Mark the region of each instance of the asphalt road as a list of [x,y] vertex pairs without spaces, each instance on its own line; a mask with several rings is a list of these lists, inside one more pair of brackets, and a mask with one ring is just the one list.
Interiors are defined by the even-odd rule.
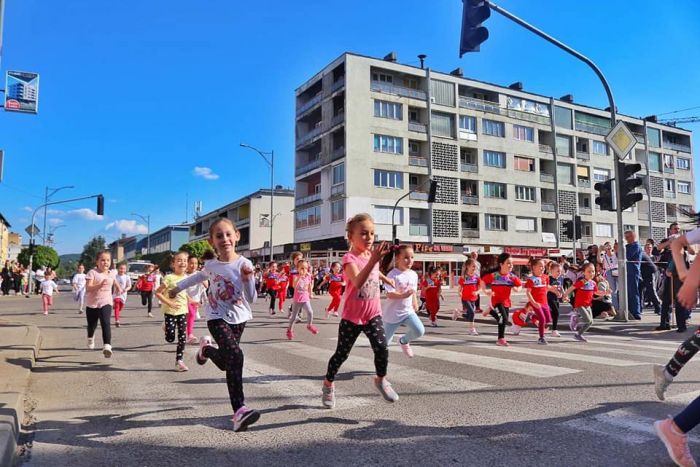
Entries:
[[[401,399],[395,404],[384,402],[371,383],[373,373],[372,354],[363,336],[337,378],[337,406],[333,411],[321,408],[320,389],[327,361],[335,346],[338,318],[316,319],[320,332],[315,337],[298,325],[294,342],[285,339],[286,319],[267,316],[265,301],[259,301],[244,335],[246,404],[262,412],[260,420],[246,433],[234,433],[224,375],[211,362],[201,367],[194,362],[195,346],[185,350],[190,372],[175,373],[174,345],[164,343],[159,310],[152,319],[131,295],[119,328],[113,328],[114,358],[106,360],[100,351],[86,349],[85,316],[77,314],[69,294],[61,294],[50,316],[42,316],[40,300],[9,297],[0,299],[1,316],[40,325],[44,337],[41,354],[31,380],[30,399],[36,406],[24,439],[32,445],[22,465],[56,467],[225,465],[229,466],[316,465],[379,465],[672,466],[650,423],[678,410],[694,397],[700,381],[700,358],[689,364],[671,388],[667,403],[656,401],[651,382],[651,363],[665,363],[682,336],[672,332],[661,335],[611,334],[591,335],[589,344],[575,343],[568,331],[545,347],[537,345],[534,329],[512,338],[510,349],[495,347],[495,325],[478,324],[480,337],[467,337],[464,323],[444,319],[414,346],[416,357],[408,360],[395,345],[390,353],[389,377]],[[328,300],[323,298],[312,301],[319,316]],[[700,457],[698,437],[691,437],[691,448]],[[198,336],[206,333],[206,321],[196,322]]]

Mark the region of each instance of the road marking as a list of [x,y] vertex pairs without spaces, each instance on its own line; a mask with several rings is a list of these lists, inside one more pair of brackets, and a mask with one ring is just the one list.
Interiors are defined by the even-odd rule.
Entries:
[[[581,354],[561,352],[550,351],[539,348],[528,348],[511,346],[507,348],[498,346],[476,345],[472,345],[471,347],[481,348],[496,351],[536,356],[575,361],[583,363],[594,363],[607,366],[623,367],[649,364],[648,362],[626,361],[604,357],[600,357],[587,354]],[[581,350],[584,350],[585,344],[581,344]]]
[[[602,343],[589,340],[589,345],[585,346],[585,351],[599,352],[603,352],[609,355],[618,355],[622,357],[628,356],[635,357],[656,358],[667,362],[671,355],[667,353],[657,353],[635,350],[612,348],[606,348],[612,344]],[[559,348],[582,350],[582,346],[578,343],[560,342],[552,340],[547,340],[551,343],[556,342],[551,348],[561,349]],[[600,345],[605,346],[605,348],[601,348]]]
[[685,405],[689,404],[697,398],[700,397],[700,390],[694,391],[688,392],[666,397],[667,400],[677,403],[681,403]]

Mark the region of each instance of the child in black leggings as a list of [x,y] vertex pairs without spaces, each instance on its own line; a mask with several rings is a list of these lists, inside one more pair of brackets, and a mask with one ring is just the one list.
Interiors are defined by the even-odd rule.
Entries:
[[485,316],[490,315],[495,318],[498,326],[498,337],[497,344],[501,346],[507,346],[509,345],[505,338],[505,328],[509,320],[509,309],[511,305],[511,292],[514,287],[519,288],[522,286],[522,282],[516,275],[512,273],[513,265],[510,254],[506,253],[501,253],[497,258],[498,268],[497,272],[485,275],[482,279],[483,283],[487,285],[491,285],[491,309],[483,312]]
[[557,330],[560,302],[563,290],[564,290],[563,283],[562,273],[560,264],[555,262],[550,262],[549,267],[549,285],[555,287],[559,290],[558,294],[548,290],[547,297],[548,304],[550,308],[552,321],[551,328],[551,335],[554,337],[561,337]]

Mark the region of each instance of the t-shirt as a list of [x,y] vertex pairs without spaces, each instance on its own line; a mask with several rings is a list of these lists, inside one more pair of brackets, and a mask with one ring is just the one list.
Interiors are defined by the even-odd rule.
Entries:
[[203,302],[203,296],[206,292],[206,288],[205,288],[203,283],[199,283],[185,289],[190,300],[189,301],[193,303],[200,304]]
[[117,274],[115,278],[116,282],[123,291],[121,294],[114,294],[113,298],[119,298],[125,304],[127,299],[127,294],[126,290],[132,286],[131,280],[127,274],[122,274],[124,275]]
[[573,285],[576,290],[574,304],[574,308],[583,307],[590,307],[592,304],[594,294],[597,290],[597,285],[595,281],[591,280],[580,279]]
[[335,274],[331,273],[328,277],[329,287],[329,293],[332,294],[338,293],[342,290],[343,276],[340,274]]
[[307,274],[303,276],[298,275],[297,282],[294,289],[293,300],[296,303],[305,303],[309,302],[310,298],[309,291],[309,285],[313,283],[313,277]]
[[[382,314],[384,322],[391,323],[397,323],[402,321],[410,314],[415,312],[413,306],[414,295],[401,299],[387,299],[384,305]],[[394,293],[403,293],[409,290],[418,291],[418,277],[415,271],[408,269],[404,271],[394,268],[388,273],[387,277],[394,280],[394,288],[389,284],[385,285],[386,291]]]
[[491,285],[492,295],[491,302],[493,306],[501,304],[505,307],[510,308],[511,304],[510,296],[513,287],[519,287],[523,284],[520,279],[512,272],[502,276],[499,272],[485,275],[482,280],[486,285]]
[[[86,276],[86,281],[92,281],[92,285],[102,284],[97,290],[87,291],[86,294],[86,306],[90,308],[101,308],[104,306],[113,304],[112,290],[117,270],[109,270],[103,273],[99,272],[95,269],[91,269]],[[103,285],[102,283],[106,281]]]
[[45,271],[42,269],[40,268],[36,270],[34,274],[35,278],[35,280],[39,281],[43,281],[45,276]]
[[697,228],[685,234],[686,238],[687,241],[689,245],[693,245],[700,244],[700,228]]
[[40,287],[41,293],[44,295],[52,296],[55,289],[56,290],[57,288],[57,284],[52,280],[45,280],[41,282]]
[[478,297],[477,292],[479,290],[480,276],[476,273],[471,276],[466,276],[460,277],[458,282],[462,289],[461,294],[461,300],[466,301],[476,301]]
[[[550,286],[554,286],[561,292],[563,292],[563,275],[556,278],[550,275],[548,278]],[[560,298],[555,293],[547,291],[547,296],[548,300],[556,301]]]
[[[164,314],[175,316],[187,314],[188,310],[188,300],[187,289],[181,291],[174,297],[176,298],[168,299],[175,304],[175,307],[171,307],[164,302],[162,302],[162,309]],[[164,293],[167,295],[167,290],[174,288],[178,285],[178,283],[187,277],[185,274],[180,275],[168,274],[163,279],[163,283],[167,289]]]
[[435,282],[432,278],[428,277],[422,281],[421,287],[425,290],[425,298],[427,302],[435,303],[435,302],[439,301],[439,298],[441,290],[441,284],[439,280]]
[[530,276],[526,282],[525,288],[529,289],[532,296],[536,303],[541,304],[547,304],[547,291],[549,284],[549,277],[545,275],[540,276]]
[[77,290],[83,289],[85,287],[86,283],[86,274],[84,273],[77,273],[73,276],[72,283],[74,285],[75,285]]
[[141,276],[144,280],[142,281],[142,285],[140,289],[141,291],[148,292],[152,291],[154,288],[156,280],[154,274],[143,274],[145,275]]
[[265,278],[265,285],[268,290],[275,290],[278,288],[279,274],[276,272],[269,272],[264,276]]
[[209,279],[210,286],[207,290],[207,301],[205,306],[208,321],[221,319],[230,324],[239,324],[252,319],[251,303],[255,302],[257,295],[253,278],[245,282],[241,278],[241,270],[245,267],[253,269],[252,263],[246,257],[240,256],[235,260],[230,262],[225,262],[215,259],[206,262],[202,270],[178,282],[177,287],[183,290]]
[[[355,286],[352,281],[346,280],[347,284],[344,295],[345,302],[342,318],[358,325],[365,324],[375,317],[381,315],[380,292],[379,265],[377,262],[373,267],[366,281],[359,290]],[[350,264],[355,264],[360,272],[367,264],[370,259],[356,255],[351,252],[347,252],[343,257],[343,271]]]

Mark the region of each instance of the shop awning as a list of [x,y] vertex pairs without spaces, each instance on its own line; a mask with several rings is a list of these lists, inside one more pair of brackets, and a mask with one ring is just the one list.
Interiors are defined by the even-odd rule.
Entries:
[[457,253],[415,253],[414,257],[414,261],[431,262],[463,262],[467,260],[467,256]]

